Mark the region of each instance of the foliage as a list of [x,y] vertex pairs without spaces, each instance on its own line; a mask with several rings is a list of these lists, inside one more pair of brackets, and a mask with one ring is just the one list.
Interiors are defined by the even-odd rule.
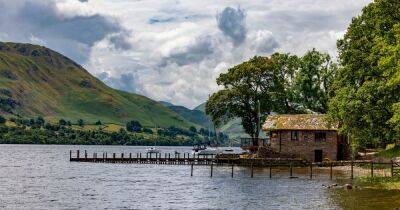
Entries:
[[142,124],[141,126],[140,122],[136,121],[130,121],[126,123],[126,130],[130,132],[140,132],[142,129]]
[[399,137],[400,131],[398,126],[400,121],[399,115],[400,111],[399,103],[400,79],[399,63],[400,49],[400,2],[396,0],[377,0],[364,8],[361,15],[353,19],[343,39],[339,40],[338,44],[340,63],[342,67],[338,70],[333,86],[334,92],[334,96],[329,104],[329,112],[330,118],[340,122],[340,133],[349,134],[354,143],[360,147],[374,147],[378,146],[385,147],[386,144],[395,142]]
[[6,121],[6,119],[2,116],[0,116],[0,124],[4,124]]
[[[332,81],[336,71],[336,66],[331,60],[328,54],[324,54],[313,49],[300,58],[296,56],[288,54],[275,53],[270,57],[255,57],[241,64],[229,69],[227,73],[221,74],[217,80],[217,84],[224,88],[211,96],[206,105],[206,113],[212,117],[213,122],[218,125],[222,123],[224,124],[235,117],[239,117],[245,132],[255,139],[259,134],[259,120],[263,121],[272,111],[278,113],[296,113],[313,112],[326,113]],[[257,115],[259,109],[261,116]]]
[[389,158],[400,157],[400,146],[398,145],[395,146],[379,152],[376,154],[374,155],[377,157],[382,157]]
[[67,125],[67,121],[63,120],[65,119],[60,119],[59,121],[59,125]]
[[102,125],[102,122],[99,120],[95,122],[95,125]]
[[302,105],[305,109],[320,113],[326,113],[328,110],[328,101],[330,97],[331,86],[333,82],[334,76],[337,70],[337,65],[333,63],[329,55],[321,53],[314,49],[309,51],[300,59],[299,64],[299,69],[296,75],[294,84],[295,88],[295,97],[295,102]]
[[84,120],[82,119],[78,119],[77,124],[79,125],[77,126],[83,127],[84,125]]

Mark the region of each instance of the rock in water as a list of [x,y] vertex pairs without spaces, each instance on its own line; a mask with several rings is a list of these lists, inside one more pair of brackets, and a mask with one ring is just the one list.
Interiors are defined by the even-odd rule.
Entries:
[[346,189],[351,190],[349,189],[353,189],[353,186],[350,184],[345,184]]

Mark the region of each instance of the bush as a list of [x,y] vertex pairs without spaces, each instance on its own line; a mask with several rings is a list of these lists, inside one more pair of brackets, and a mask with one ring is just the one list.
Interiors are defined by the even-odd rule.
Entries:
[[99,119],[96,123],[95,121],[95,125],[102,125],[102,123]]
[[140,132],[142,128],[142,124],[141,126],[140,122],[136,121],[131,121],[127,123],[126,126],[126,130],[130,132]]
[[6,121],[6,119],[2,116],[0,116],[0,124],[4,124]]
[[84,121],[81,119],[80,118],[77,122],[77,124],[81,127],[85,126],[84,125]]
[[59,122],[60,127],[62,125],[67,125],[67,123],[64,119],[60,119]]

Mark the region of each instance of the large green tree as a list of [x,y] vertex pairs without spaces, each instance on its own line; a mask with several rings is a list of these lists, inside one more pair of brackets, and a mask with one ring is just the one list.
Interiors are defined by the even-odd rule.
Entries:
[[326,53],[322,53],[314,49],[310,50],[300,59],[298,66],[299,68],[296,75],[294,85],[295,85],[294,90],[295,101],[299,104],[304,108],[311,111],[321,113],[326,113],[328,110],[328,101],[330,97],[331,93],[331,85],[332,85],[334,76],[337,70],[337,65],[332,61],[330,56]]
[[[294,55],[279,53],[275,53],[269,57],[255,57],[229,69],[227,73],[221,74],[217,80],[217,84],[223,87],[223,89],[212,95],[206,105],[206,113],[211,116],[213,121],[218,125],[236,117],[240,118],[245,132],[255,139],[259,136],[260,127],[259,126],[271,111],[278,113],[302,113],[311,111],[314,112],[326,112],[330,87],[336,68],[328,55],[319,52],[313,49],[300,58]],[[261,115],[257,115],[259,110]]]
[[364,8],[361,14],[353,19],[343,39],[338,41],[339,56],[341,66],[335,78],[334,87],[334,93],[335,95],[329,104],[329,113],[332,119],[339,121],[341,127],[340,132],[348,134],[353,139],[355,144],[363,147],[370,146],[383,146],[396,140],[396,123],[399,123],[400,119],[398,114],[400,110],[399,100],[400,94],[399,63],[400,53],[399,43],[400,5],[400,1],[396,0],[377,0]]
[[273,74],[273,61],[269,58],[256,56],[248,61],[230,68],[227,73],[221,74],[217,79],[217,84],[224,88],[211,96],[206,104],[206,113],[211,116],[212,120],[217,126],[222,123],[225,122],[234,117],[239,117],[242,121],[242,125],[246,133],[254,138],[258,138],[260,127],[259,128],[260,120],[258,109],[264,116],[271,112],[271,99],[269,94],[269,90],[273,84],[272,80]]

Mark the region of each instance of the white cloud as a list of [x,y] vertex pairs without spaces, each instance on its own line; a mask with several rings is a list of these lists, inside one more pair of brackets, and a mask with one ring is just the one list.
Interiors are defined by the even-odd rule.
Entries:
[[[268,55],[277,51],[301,54],[313,47],[336,56],[336,40],[342,37],[352,17],[360,13],[362,8],[372,0],[359,0],[355,1],[341,0],[324,1],[316,0],[278,0],[230,1],[208,0],[181,1],[177,0],[161,1],[156,0],[136,1],[127,1],[91,0],[87,1],[71,0],[52,0],[44,1],[22,0],[17,3],[9,3],[12,1],[0,0],[0,6],[7,5],[9,8],[5,14],[0,13],[0,20],[7,18],[8,22],[0,23],[0,38],[9,41],[29,41],[35,43],[45,43],[50,47],[60,51],[70,57],[75,58],[92,73],[113,87],[139,93],[157,100],[169,101],[177,104],[193,107],[205,101],[210,93],[218,89],[215,80],[218,75],[234,65],[238,64],[255,55]],[[23,31],[12,29],[24,19],[24,14],[16,12],[26,2],[49,6],[51,18],[57,20],[54,28],[49,28],[45,25],[35,24],[33,29],[28,23]],[[84,26],[92,22],[99,22],[100,29],[91,25],[90,30],[95,30],[92,34],[83,28],[68,27],[72,24]],[[30,15],[40,22],[45,20],[31,11]],[[45,35],[37,32],[41,30],[49,33]],[[65,31],[65,26],[74,33]]]

